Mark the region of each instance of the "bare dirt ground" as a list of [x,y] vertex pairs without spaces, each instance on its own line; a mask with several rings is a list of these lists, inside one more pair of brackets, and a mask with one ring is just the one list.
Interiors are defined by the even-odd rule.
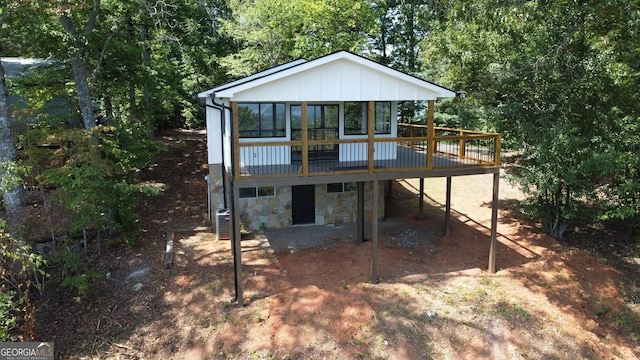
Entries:
[[[377,284],[370,284],[371,241],[360,245],[344,240],[353,235],[347,226],[335,228],[316,248],[273,252],[264,233],[256,233],[254,239],[243,241],[243,281],[246,304],[242,308],[230,302],[233,297],[233,262],[228,241],[216,241],[205,220],[206,202],[206,146],[201,132],[178,131],[158,137],[170,147],[143,175],[145,180],[165,189],[162,195],[147,199],[140,208],[143,219],[139,238],[134,246],[110,246],[103,243],[98,256],[95,242],[84,259],[86,267],[106,275],[93,280],[88,295],[80,297],[68,288],[58,288],[59,274],[53,269],[46,294],[37,298],[39,339],[55,342],[56,359],[635,359],[640,355],[637,334],[621,331],[627,305],[621,293],[621,276],[605,259],[557,242],[541,234],[515,211],[520,193],[502,182],[496,275],[487,273],[492,175],[453,178],[453,220],[451,236],[444,236],[444,179],[427,179],[425,187],[428,196],[423,217],[418,213],[417,180],[399,181],[393,185],[393,199],[386,210],[387,217],[381,224]],[[167,232],[175,231],[175,264],[168,269],[162,264]],[[303,227],[288,235],[290,241],[312,235],[321,229]]]

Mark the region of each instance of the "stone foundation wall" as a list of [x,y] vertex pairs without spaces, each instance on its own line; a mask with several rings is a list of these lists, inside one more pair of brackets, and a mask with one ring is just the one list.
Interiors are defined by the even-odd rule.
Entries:
[[211,215],[212,230],[215,231],[215,215],[218,209],[222,209],[224,206],[224,193],[223,170],[221,164],[209,164],[209,182],[210,206],[211,206],[209,214]]
[[[240,208],[241,220],[244,227],[250,230],[256,230],[268,228],[280,228],[292,226],[292,189],[289,185],[282,187],[276,187],[274,196],[240,199]],[[351,223],[356,221],[357,199],[357,191],[350,191],[338,193],[327,193],[327,184],[316,184],[315,189],[315,224],[320,225],[328,224]],[[364,187],[365,199],[365,221],[372,221],[372,182],[366,182]],[[385,190],[385,182],[379,182],[379,217],[384,218]]]
[[243,226],[250,230],[256,230],[268,228],[284,228],[292,225],[292,212],[291,208],[292,192],[290,185],[285,187],[276,187],[274,196],[251,198],[241,198],[239,202],[240,204],[240,215]]

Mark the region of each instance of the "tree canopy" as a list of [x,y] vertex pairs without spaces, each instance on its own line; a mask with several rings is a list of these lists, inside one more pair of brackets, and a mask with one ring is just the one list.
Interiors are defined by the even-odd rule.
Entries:
[[[194,99],[195,92],[298,58],[313,58],[338,50],[350,50],[402,70],[468,93],[466,100],[442,101],[439,118],[446,125],[502,132],[505,147],[521,155],[512,177],[528,195],[525,210],[541,222],[550,233],[559,238],[573,222],[638,218],[640,200],[638,143],[640,49],[637,41],[640,29],[640,1],[603,1],[399,0],[286,0],[209,0],[137,1],[129,0],[19,1],[0,0],[0,47],[2,56],[26,56],[50,59],[54,63],[41,78],[60,79],[46,96],[63,95],[75,100],[69,124],[91,129],[98,113],[112,121],[140,124],[149,131],[160,128],[203,125],[203,112]],[[44,94],[14,81],[8,89],[32,97],[31,104],[44,104],[36,98]],[[402,112],[409,117],[420,116],[414,107]]]
[[[602,210],[612,206],[618,210],[613,212],[605,210],[609,217],[638,212],[622,204],[637,203],[638,191],[629,191],[629,182],[638,184],[635,168],[628,155],[636,151],[637,135],[629,125],[638,123],[637,83],[633,80],[638,73],[638,61],[628,61],[637,56],[638,48],[630,33],[637,30],[638,12],[638,3],[621,2],[533,1],[511,3],[490,1],[459,2],[450,8],[439,29],[427,38],[429,54],[438,60],[445,81],[451,86],[465,89],[470,95],[470,106],[481,109],[486,127],[503,133],[508,147],[521,152],[522,157],[514,177],[528,196],[525,209],[541,222],[549,233],[560,238],[570,224],[582,221],[593,221],[602,216]],[[624,192],[618,187],[627,183]]]

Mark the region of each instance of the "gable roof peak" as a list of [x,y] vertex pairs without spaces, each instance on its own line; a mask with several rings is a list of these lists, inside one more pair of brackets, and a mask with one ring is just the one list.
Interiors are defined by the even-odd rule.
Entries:
[[[370,100],[380,99],[391,100],[422,100],[456,96],[453,91],[410,74],[397,70],[365,57],[345,50],[340,50],[311,60],[299,59],[265,70],[244,78],[219,86],[199,94],[198,97],[203,98],[212,96],[222,99],[235,99],[239,94],[243,94],[238,100],[248,101],[249,98],[258,100],[300,101],[304,99],[308,101],[342,101],[364,98],[366,93],[372,96],[370,87],[378,87],[377,92]],[[263,89],[260,95],[256,92],[259,88]],[[379,88],[383,83],[388,89]],[[251,96],[247,95],[248,91],[254,92]],[[341,65],[340,61],[346,61],[345,65]],[[317,86],[308,83],[314,81]],[[323,88],[318,91],[318,86]]]

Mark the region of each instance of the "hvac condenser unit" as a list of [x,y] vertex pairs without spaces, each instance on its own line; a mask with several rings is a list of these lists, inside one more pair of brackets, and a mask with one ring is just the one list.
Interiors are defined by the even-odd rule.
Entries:
[[229,210],[225,209],[221,209],[216,212],[216,234],[218,240],[230,240],[231,229],[230,228],[230,214]]

